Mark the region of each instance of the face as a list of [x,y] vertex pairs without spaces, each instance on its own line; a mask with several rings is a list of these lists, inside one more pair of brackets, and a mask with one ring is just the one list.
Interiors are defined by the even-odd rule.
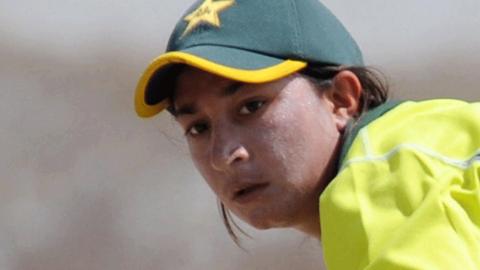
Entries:
[[318,216],[318,198],[322,190],[332,176],[340,133],[335,123],[333,109],[325,93],[307,79],[297,74],[273,82],[262,84],[243,84],[216,76],[193,68],[188,68],[178,77],[174,105],[178,114],[176,119],[184,129],[192,160],[210,187],[229,210],[242,219],[256,228],[263,229],[275,227],[296,227],[307,217]]

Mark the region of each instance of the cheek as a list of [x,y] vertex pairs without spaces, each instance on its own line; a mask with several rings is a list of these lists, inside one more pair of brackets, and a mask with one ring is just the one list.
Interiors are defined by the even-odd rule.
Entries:
[[321,105],[317,103],[307,103],[305,104],[280,104],[276,113],[270,117],[260,128],[261,130],[256,134],[262,134],[261,143],[257,146],[260,148],[268,148],[258,153],[271,169],[273,166],[277,175],[283,175],[285,180],[289,182],[312,181],[316,181],[325,168],[336,141],[338,137],[335,133],[335,127],[326,110],[316,107]]

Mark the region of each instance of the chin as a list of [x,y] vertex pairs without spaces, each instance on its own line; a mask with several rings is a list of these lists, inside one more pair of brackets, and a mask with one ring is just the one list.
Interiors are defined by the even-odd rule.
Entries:
[[278,217],[274,218],[269,216],[264,215],[264,213],[255,213],[251,215],[250,215],[245,218],[241,218],[244,222],[248,223],[248,224],[256,229],[260,230],[264,230],[276,228],[283,228],[290,227],[291,223],[290,225],[287,221],[282,220],[278,220]]
[[274,227],[272,224],[265,216],[256,214],[257,215],[250,213],[247,214],[243,213],[241,214],[235,213],[236,216],[244,222],[258,230],[266,230]]
[[249,222],[249,226],[250,225],[256,229],[259,230],[266,230],[268,229],[275,228],[269,224],[265,223],[255,223]]

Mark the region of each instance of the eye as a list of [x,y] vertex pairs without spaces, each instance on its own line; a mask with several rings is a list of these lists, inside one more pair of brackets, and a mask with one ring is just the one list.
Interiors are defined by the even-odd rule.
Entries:
[[261,100],[253,100],[255,101],[250,101],[246,103],[241,107],[239,112],[240,114],[245,115],[253,113],[260,109],[266,102]]
[[207,130],[208,128],[208,124],[204,123],[195,123],[186,130],[185,135],[197,136],[201,134]]

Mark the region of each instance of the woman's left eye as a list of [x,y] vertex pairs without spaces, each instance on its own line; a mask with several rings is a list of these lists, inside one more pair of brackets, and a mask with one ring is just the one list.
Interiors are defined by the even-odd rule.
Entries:
[[265,103],[265,101],[255,100],[257,101],[251,101],[244,104],[241,108],[239,112],[240,114],[245,115],[253,113],[261,108]]

